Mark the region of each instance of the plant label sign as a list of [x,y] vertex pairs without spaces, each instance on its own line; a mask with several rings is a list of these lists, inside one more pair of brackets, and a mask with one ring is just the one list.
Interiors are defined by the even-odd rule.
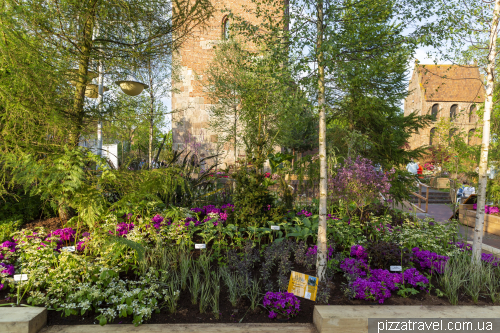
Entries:
[[75,246],[66,246],[68,247],[63,247],[62,246],[61,251],[71,252],[75,252],[76,251]]
[[394,266],[390,266],[390,271],[393,272],[401,272],[402,270],[402,266],[397,266],[398,265]]
[[195,244],[195,249],[206,249],[206,244]]
[[290,279],[288,288],[288,292],[293,294],[299,297],[302,297],[310,300],[315,301],[316,299],[318,284],[318,280],[316,277],[307,275],[305,274],[292,271]]
[[28,275],[26,274],[15,274],[14,277],[14,281],[23,281],[28,280]]
[[271,228],[271,230],[280,230],[280,226],[272,225]]

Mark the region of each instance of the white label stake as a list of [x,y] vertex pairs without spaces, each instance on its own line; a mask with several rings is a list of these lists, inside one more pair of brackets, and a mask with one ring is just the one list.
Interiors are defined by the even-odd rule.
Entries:
[[74,252],[76,251],[75,246],[69,246],[67,247],[63,247],[62,246],[61,251]]
[[280,230],[280,226],[274,225],[272,225],[271,228],[271,230]]
[[402,266],[390,266],[390,271],[393,272],[397,272],[395,271],[399,272],[402,271]]
[[15,274],[14,277],[14,281],[21,281],[28,280],[28,275],[26,274]]
[[195,249],[206,249],[206,244],[195,244]]

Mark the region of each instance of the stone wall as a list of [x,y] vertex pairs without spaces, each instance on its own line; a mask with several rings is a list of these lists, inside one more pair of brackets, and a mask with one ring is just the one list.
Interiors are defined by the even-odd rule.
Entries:
[[[254,22],[250,14],[246,12],[244,6],[249,6],[251,2],[243,0],[225,0],[213,2],[216,10],[213,16],[204,28],[197,31],[191,36],[173,58],[179,69],[179,82],[173,82],[173,86],[179,91],[172,96],[172,108],[174,112],[172,118],[173,144],[175,149],[187,149],[191,151],[195,149],[207,156],[217,153],[217,133],[211,133],[208,127],[209,123],[209,111],[212,106],[205,93],[206,84],[203,80],[203,74],[208,67],[214,55],[215,47],[223,40],[223,23],[226,19],[225,8],[231,9],[234,13],[242,16],[246,19]],[[222,161],[225,165],[234,163],[235,158],[232,145],[227,145],[218,149],[223,149]]]
[[[412,135],[409,141],[410,149],[414,149],[420,147],[429,145],[430,141],[430,135],[431,131],[436,125],[440,118],[450,118],[450,110],[453,105],[457,105],[457,115],[454,119],[455,126],[459,129],[458,133],[462,132],[468,135],[469,131],[478,127],[478,117],[474,110],[470,116],[471,107],[475,104],[466,102],[440,101],[428,101],[424,99],[423,88],[419,80],[418,75],[415,69],[409,84],[410,95],[406,99],[404,105],[404,114],[407,115],[414,111],[419,115],[431,115],[433,105],[438,104],[439,110],[436,121],[431,124],[427,127]],[[479,138],[473,136],[472,143],[475,144],[480,143]],[[469,142],[468,138],[464,138],[466,142]]]

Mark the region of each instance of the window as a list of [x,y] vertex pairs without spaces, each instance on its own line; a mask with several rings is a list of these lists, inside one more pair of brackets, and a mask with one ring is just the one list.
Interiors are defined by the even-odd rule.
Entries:
[[229,34],[230,26],[229,18],[226,16],[225,16],[222,21],[222,36],[223,40],[228,40],[230,36]]
[[439,110],[439,104],[435,104],[432,106],[431,117],[432,115],[432,120],[435,121],[436,121],[438,116]]
[[456,128],[452,128],[451,130],[450,128],[449,135],[450,139],[452,139],[457,135],[458,129]]
[[458,106],[459,105],[455,104],[451,106],[450,111],[450,120],[452,120],[457,116],[457,112]]
[[478,139],[479,138],[475,137],[475,129],[471,129],[468,134],[468,144],[471,145],[476,145],[478,141]]
[[474,120],[476,119],[475,117],[476,107],[475,105],[471,105],[469,113],[469,123],[473,123],[477,122]]
[[432,145],[433,143],[434,138],[435,136],[436,128],[432,128],[430,131],[429,141],[429,145]]

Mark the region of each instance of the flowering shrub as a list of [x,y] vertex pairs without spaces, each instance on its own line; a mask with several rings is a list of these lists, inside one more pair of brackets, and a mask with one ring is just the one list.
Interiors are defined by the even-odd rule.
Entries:
[[355,203],[358,209],[362,209],[379,198],[380,194],[384,195],[388,194],[391,186],[389,180],[389,176],[394,170],[388,173],[381,171],[377,171],[371,160],[363,158],[358,156],[354,162],[351,158],[346,159],[344,165],[338,171],[336,175],[330,178],[328,188],[330,197],[336,201],[342,200],[347,204],[345,209],[349,209],[348,204]]
[[423,269],[429,269],[429,271],[434,271],[440,274],[444,272],[444,268],[449,258],[448,256],[439,255],[433,252],[426,250],[421,250],[417,247],[412,249],[413,255],[413,261],[419,265]]
[[340,266],[349,281],[348,290],[352,297],[360,299],[376,301],[382,304],[387,298],[391,297],[391,291],[395,291],[404,283],[423,289],[429,284],[429,280],[414,268],[410,268],[401,273],[392,273],[385,269],[370,269],[367,264],[367,254],[362,246],[358,245],[351,246],[351,255],[356,258],[347,258],[343,260]]
[[289,318],[293,317],[297,315],[300,309],[300,302],[294,294],[286,292],[267,292],[263,300],[263,304],[266,308],[270,309],[269,316],[270,319],[276,318],[278,314],[284,317]]
[[[500,212],[500,211],[499,207],[493,206],[491,206],[485,205],[485,214],[499,214]],[[477,210],[477,204],[473,204],[473,209],[476,210]]]

